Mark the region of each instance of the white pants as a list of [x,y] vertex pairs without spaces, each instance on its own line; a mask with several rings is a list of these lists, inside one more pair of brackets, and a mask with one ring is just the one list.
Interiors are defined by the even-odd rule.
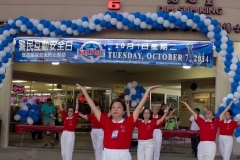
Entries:
[[137,156],[137,159],[140,160],[153,160],[153,155],[154,143],[153,139],[149,139],[151,140],[138,140]]
[[153,157],[154,155],[154,160],[159,160],[160,156],[161,147],[162,143],[162,131],[159,129],[155,129],[153,133],[154,146]]
[[64,131],[63,132],[61,138],[61,149],[62,159],[65,160],[72,160],[72,156],[74,147],[75,138],[75,134],[74,132]]
[[102,160],[103,143],[103,140],[104,134],[102,129],[92,129],[91,133],[91,137],[94,151],[95,155],[95,159],[98,160]]
[[223,158],[223,160],[230,160],[231,155],[232,151],[233,143],[233,138],[232,136],[220,135],[219,136],[219,146],[221,154]]
[[131,157],[131,155],[128,149],[107,149],[105,147],[102,153],[102,160],[129,160],[133,159]]
[[197,154],[198,160],[214,160],[216,152],[216,143],[212,141],[200,141],[199,145],[198,146],[198,152]]

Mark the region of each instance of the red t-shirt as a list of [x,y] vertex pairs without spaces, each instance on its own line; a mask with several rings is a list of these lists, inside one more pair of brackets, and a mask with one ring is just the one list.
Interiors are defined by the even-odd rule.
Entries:
[[137,120],[136,125],[136,126],[138,129],[138,140],[148,140],[153,138],[153,132],[155,128],[157,125],[157,118],[154,118],[154,119],[147,121],[149,122],[145,124],[144,120]]
[[[160,124],[155,127],[155,129],[161,129],[163,125],[166,121],[166,117]],[[158,120],[162,118],[162,116],[160,115],[156,116],[158,117],[153,117],[153,119],[157,119]]]
[[198,115],[197,120],[195,120],[200,129],[200,141],[215,141],[216,137],[217,129],[218,131],[219,124],[220,119],[218,118],[211,122],[207,122],[199,116]]
[[93,128],[97,129],[101,129],[102,127],[100,123],[97,119],[94,114],[88,114],[87,116],[88,120],[92,123],[92,128],[95,129]]
[[220,135],[225,135],[232,136],[235,129],[238,125],[238,121],[234,121],[230,120],[232,121],[228,122],[221,121],[219,125],[220,131]]
[[[134,122],[133,115],[131,115],[124,120],[121,121],[123,122],[116,123],[105,114],[103,114],[101,113],[100,119],[100,123],[104,131],[104,137],[103,144],[104,142],[104,147],[108,149],[129,149],[131,145],[132,134],[134,127]],[[116,138],[116,131],[118,132]],[[111,137],[115,134],[114,138]]]
[[62,116],[64,123],[64,130],[72,132],[74,132],[78,121],[78,118],[79,112],[77,111],[76,110],[74,114],[73,117],[68,117],[65,111],[66,110],[61,110],[61,112],[60,112]]

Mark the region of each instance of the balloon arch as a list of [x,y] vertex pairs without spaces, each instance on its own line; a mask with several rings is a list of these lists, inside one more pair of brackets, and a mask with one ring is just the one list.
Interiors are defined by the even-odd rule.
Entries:
[[[220,54],[221,58],[225,65],[224,71],[228,74],[229,80],[231,84],[231,92],[227,96],[223,98],[218,112],[216,116],[219,115],[228,104],[235,98],[240,99],[240,63],[238,59],[238,53],[234,50],[232,42],[227,35],[227,32],[218,26],[218,21],[210,18],[205,15],[191,12],[179,11],[167,13],[160,11],[156,13],[147,13],[145,14],[137,12],[133,13],[119,13],[106,11],[105,14],[101,13],[92,16],[92,18],[82,17],[81,19],[73,20],[54,21],[31,19],[21,16],[14,20],[9,20],[0,30],[0,88],[3,87],[2,81],[5,77],[6,69],[9,66],[8,61],[12,56],[11,49],[13,46],[14,38],[21,33],[26,32],[30,35],[35,35],[41,37],[45,36],[49,37],[66,36],[78,36],[85,33],[87,35],[92,33],[99,32],[104,29],[119,29],[128,30],[130,29],[140,31],[143,29],[155,29],[162,30],[166,28],[196,29],[206,35],[215,46],[218,53]],[[235,119],[240,120],[240,102],[238,101],[230,108],[233,112]],[[240,127],[235,133],[238,142],[240,142]]]

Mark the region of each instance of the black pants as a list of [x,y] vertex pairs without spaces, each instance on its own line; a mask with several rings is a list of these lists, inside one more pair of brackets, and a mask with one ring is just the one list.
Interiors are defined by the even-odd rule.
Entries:
[[198,146],[199,142],[200,144],[200,136],[197,135],[192,138],[191,139],[191,145],[195,155],[196,158],[197,156],[198,148],[197,150]]
[[35,139],[35,137],[38,133],[38,139],[40,139],[44,136],[42,136],[42,132],[40,131],[36,131],[32,132],[32,138]]

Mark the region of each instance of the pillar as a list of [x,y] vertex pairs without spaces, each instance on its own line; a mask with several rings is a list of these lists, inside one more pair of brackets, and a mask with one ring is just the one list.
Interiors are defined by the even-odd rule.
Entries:
[[[12,86],[12,65],[9,65],[9,67],[8,67],[5,75],[5,79],[3,81],[3,87],[4,88],[0,89],[0,118],[2,121],[0,131],[1,131],[0,136],[0,146],[5,148],[8,147],[9,143],[9,134],[10,116],[10,102]],[[13,61],[9,59],[10,61],[9,63],[11,64],[12,62]]]

